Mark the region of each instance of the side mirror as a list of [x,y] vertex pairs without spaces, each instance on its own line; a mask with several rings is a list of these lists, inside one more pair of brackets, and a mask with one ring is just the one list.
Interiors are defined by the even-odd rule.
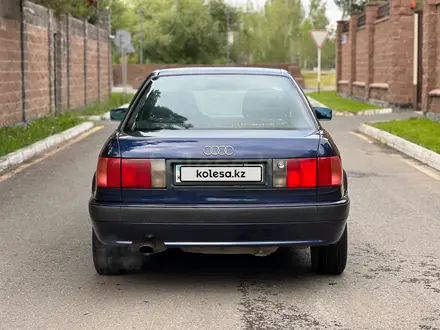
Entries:
[[319,120],[331,120],[332,118],[332,110],[328,108],[320,107],[314,107],[314,110]]
[[129,104],[121,106],[121,107],[110,110],[110,119],[113,121],[122,121],[125,116],[126,113],[129,105],[127,105]]

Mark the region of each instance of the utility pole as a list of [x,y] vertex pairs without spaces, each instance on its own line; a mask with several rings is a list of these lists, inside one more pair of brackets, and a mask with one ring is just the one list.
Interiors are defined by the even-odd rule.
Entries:
[[240,64],[241,62],[241,51],[240,42],[242,22],[243,21],[239,21],[237,22],[238,26],[237,43],[237,63]]
[[142,41],[143,35],[142,20],[144,12],[144,11],[140,9],[136,12],[139,14],[140,22],[139,20],[140,28],[140,32],[139,36],[140,48],[139,52],[140,52],[139,56],[139,60],[140,64],[143,64],[143,39]]
[[231,63],[230,62],[230,47],[229,40],[230,22],[230,14],[228,10],[226,12],[226,48],[227,64]]

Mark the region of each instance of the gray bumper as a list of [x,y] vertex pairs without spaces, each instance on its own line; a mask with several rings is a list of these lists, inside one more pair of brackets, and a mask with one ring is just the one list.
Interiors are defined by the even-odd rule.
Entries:
[[232,205],[130,205],[100,204],[91,199],[89,203],[89,211],[94,229],[99,239],[106,244],[130,244],[134,242],[145,242],[149,236],[162,241],[168,246],[181,246],[196,245],[200,246],[251,245],[257,246],[270,245],[290,246],[297,245],[325,245],[337,242],[341,236],[349,213],[350,203],[348,198],[337,202],[300,205],[283,204],[279,205],[240,205],[236,204]]

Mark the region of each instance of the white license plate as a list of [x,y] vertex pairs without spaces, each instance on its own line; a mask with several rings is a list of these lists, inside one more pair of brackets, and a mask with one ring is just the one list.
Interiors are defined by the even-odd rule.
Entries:
[[194,166],[176,165],[176,182],[252,182],[259,183],[263,182],[263,169],[262,165],[246,166]]

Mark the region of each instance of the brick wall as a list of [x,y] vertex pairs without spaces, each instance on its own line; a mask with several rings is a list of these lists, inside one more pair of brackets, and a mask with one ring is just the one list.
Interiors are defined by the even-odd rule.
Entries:
[[[348,40],[346,44],[339,43],[336,48],[336,53],[338,92],[351,96],[401,108],[411,108],[418,102],[424,112],[430,117],[440,120],[440,0],[424,0],[423,12],[418,15],[423,24],[420,37],[423,42],[422,47],[418,52],[422,60],[419,69],[423,73],[421,81],[413,78],[414,52],[414,14],[406,0],[392,0],[388,4],[370,2],[366,9],[365,16],[365,25],[361,27],[350,23],[359,20],[360,15],[353,15],[349,22],[345,21],[338,22],[337,35],[338,40]],[[356,45],[356,52],[351,51],[351,44],[354,40]],[[421,100],[417,93],[417,85],[421,92]],[[345,32],[349,34],[351,38],[343,38]]]
[[422,90],[423,110],[428,113],[429,117],[440,121],[440,38],[440,0],[425,0],[424,3],[423,28],[423,56],[422,60],[423,72],[423,83]]
[[27,119],[31,120],[36,117],[47,115],[51,113],[51,102],[49,68],[49,44],[47,27],[36,26],[29,24],[27,27],[27,81],[26,87]]
[[[370,2],[367,7],[365,13],[353,15],[348,22],[349,29],[348,34],[348,42],[342,46],[342,51],[337,53],[337,61],[342,69],[337,78],[338,83],[337,88],[338,92],[359,98],[404,108],[411,107],[413,100],[413,84],[412,73],[414,26],[413,12],[409,9],[409,5],[403,0],[394,0],[386,4],[379,2]],[[343,30],[342,26],[347,26],[347,21],[339,21],[338,26],[338,40],[341,40]]]
[[89,103],[92,103],[98,99],[98,54],[97,33],[97,28],[93,26],[89,26],[88,30],[87,51],[87,64],[88,62],[87,71],[87,87],[88,85],[87,94],[87,99]]
[[365,82],[367,78],[367,63],[368,53],[365,47],[368,38],[367,33],[365,26],[357,31],[356,55],[356,72],[355,81],[361,82]]
[[[342,45],[342,57],[344,60],[342,63],[342,75],[339,80],[340,80],[344,81],[349,79],[350,73],[350,56],[351,48],[349,40],[347,40],[347,42],[346,43]],[[347,38],[348,39],[348,35]]]
[[86,104],[85,99],[85,67],[84,54],[85,56],[84,47],[84,26],[82,21],[72,18],[71,19],[71,37],[70,41],[71,49],[76,50],[70,53],[70,80],[69,84],[70,88],[70,108],[78,108],[83,106]]
[[374,29],[375,36],[374,41],[374,50],[373,57],[374,59],[373,82],[378,83],[388,83],[389,70],[390,66],[390,32],[391,26],[390,22],[389,17],[385,17],[387,18],[375,22]]
[[[167,64],[161,64],[143,65],[131,64],[127,66],[127,85],[131,86],[136,89],[137,89],[149,74],[154,71],[158,69],[165,68],[188,67],[201,66],[206,66],[204,65],[189,65]],[[290,64],[258,64],[246,65],[244,64],[240,65],[229,65],[232,66],[259,67],[271,68],[275,68],[287,70],[298,82],[302,87],[304,82],[299,66]],[[122,86],[122,72],[121,65],[113,65],[113,78],[115,86]],[[212,67],[221,66],[219,65],[206,65]]]
[[0,43],[9,47],[0,47],[0,125],[7,125],[61,112],[67,109],[79,108],[108,98],[111,92],[112,75],[110,37],[110,12],[105,9],[99,12],[99,24],[95,26],[68,16],[56,17],[53,11],[25,0],[22,12],[20,2],[15,0],[3,0],[0,9]]
[[0,124],[10,122],[20,121],[22,117],[22,85],[20,39],[20,25],[19,21],[0,17],[0,45],[9,45],[6,47],[0,47]]

